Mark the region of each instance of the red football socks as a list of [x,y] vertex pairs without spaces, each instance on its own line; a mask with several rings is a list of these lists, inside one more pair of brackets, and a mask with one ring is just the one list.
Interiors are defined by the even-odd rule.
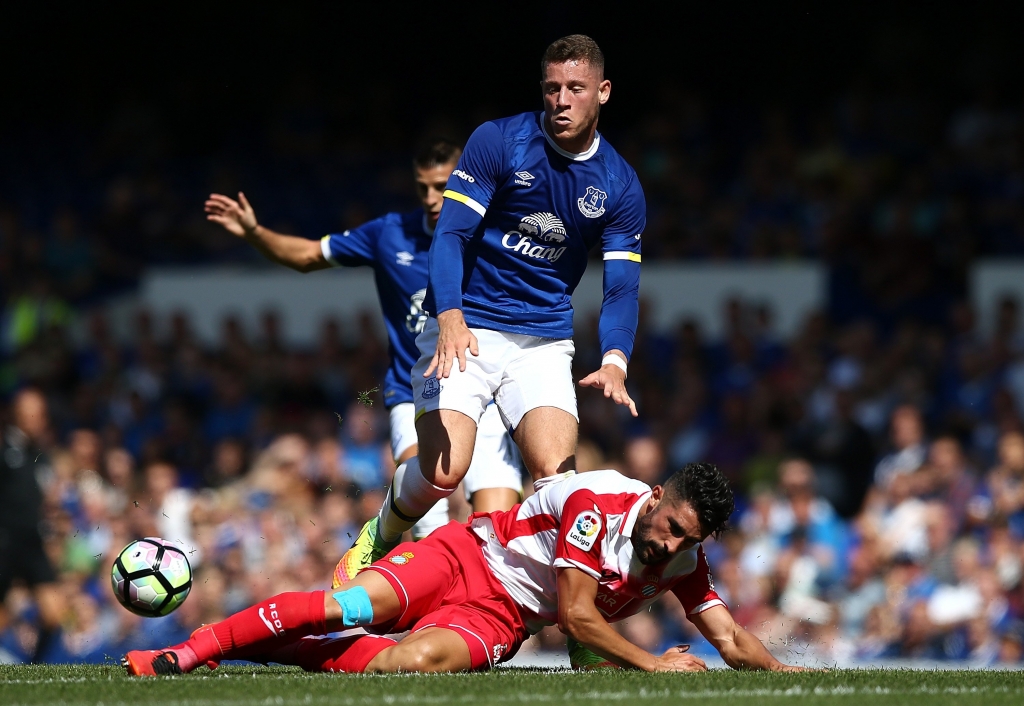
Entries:
[[325,591],[291,592],[277,595],[196,632],[182,647],[188,647],[195,654],[195,664],[186,665],[182,658],[193,661],[184,649],[179,656],[179,663],[186,672],[210,660],[245,659],[253,655],[267,654],[306,636],[323,635],[327,632],[324,601]]

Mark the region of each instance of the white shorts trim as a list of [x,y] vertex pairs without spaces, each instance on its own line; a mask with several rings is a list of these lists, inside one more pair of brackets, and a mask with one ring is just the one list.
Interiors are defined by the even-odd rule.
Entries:
[[437,318],[430,318],[416,340],[421,355],[412,372],[412,383],[417,417],[426,412],[444,409],[462,412],[478,424],[491,401],[496,403],[508,429],[514,430],[528,411],[541,407],[550,406],[566,411],[579,421],[571,367],[575,349],[571,339],[554,339],[476,328],[470,329],[478,340],[480,355],[467,355],[466,371],[460,371],[457,363],[452,367],[449,378],[423,377],[435,353],[438,331]]

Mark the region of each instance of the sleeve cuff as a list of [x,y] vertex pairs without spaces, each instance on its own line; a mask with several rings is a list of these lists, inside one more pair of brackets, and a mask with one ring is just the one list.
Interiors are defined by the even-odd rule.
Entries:
[[482,217],[485,216],[487,209],[477,201],[461,193],[449,189],[443,193],[443,197],[449,199],[462,203],[470,208]]
[[641,263],[641,254],[627,251],[610,251],[603,253],[603,260],[607,261],[610,260],[627,260],[632,262]]
[[580,570],[597,580],[600,580],[601,576],[600,572],[585,564],[571,559],[559,557],[553,563],[554,568],[575,568]]
[[321,251],[326,261],[333,266],[338,266],[337,261],[333,258],[330,247],[330,235],[324,235],[320,241]]
[[716,598],[698,605],[687,613],[689,615],[696,615],[718,605],[725,606],[725,602],[718,598]]

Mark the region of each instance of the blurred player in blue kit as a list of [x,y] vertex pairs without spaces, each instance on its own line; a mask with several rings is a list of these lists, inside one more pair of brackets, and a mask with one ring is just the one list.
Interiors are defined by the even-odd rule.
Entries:
[[[391,213],[353,229],[323,237],[320,241],[277,233],[259,224],[254,210],[242,192],[237,200],[213,193],[204,205],[208,219],[249,243],[268,259],[304,273],[336,266],[345,267],[372,266],[389,341],[391,359],[383,387],[384,402],[389,411],[392,454],[399,465],[416,456],[418,450],[410,381],[412,367],[419,356],[414,339],[428,321],[422,305],[428,281],[428,252],[443,200],[442,194],[462,150],[447,140],[432,140],[420,148],[413,161],[414,175],[421,207],[406,214]],[[508,509],[521,498],[522,486],[519,454],[506,431],[494,404],[483,414],[476,442],[476,462],[464,481],[468,497],[477,513]],[[413,536],[420,539],[448,521],[448,502],[444,497],[413,527]]]
[[597,131],[600,108],[610,98],[611,84],[604,76],[604,55],[591,37],[573,35],[552,42],[542,58],[542,110],[484,123],[473,133],[443,193],[444,204],[429,250],[429,283],[423,304],[430,317],[416,340],[421,356],[411,372],[420,452],[400,468],[379,516],[367,524],[335,573],[347,580],[395,547],[403,533],[438,501],[450,495],[475,462],[474,443],[483,429],[486,411],[496,405],[534,480],[575,469],[578,417],[571,366],[574,353],[571,296],[584,273],[589,250],[600,242],[604,261],[604,295],[598,332],[603,356],[601,368],[580,381],[581,385],[596,387],[637,415],[624,383],[637,325],[641,237],[647,216],[644,195],[634,171]]

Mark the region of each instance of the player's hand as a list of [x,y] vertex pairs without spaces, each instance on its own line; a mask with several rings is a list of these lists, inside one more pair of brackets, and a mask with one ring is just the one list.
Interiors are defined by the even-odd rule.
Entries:
[[772,667],[770,671],[783,672],[827,672],[827,669],[810,668],[806,667],[791,665],[779,663],[779,664]]
[[634,402],[630,397],[625,387],[626,372],[614,365],[606,364],[601,369],[587,376],[578,382],[580,386],[588,386],[603,389],[605,398],[612,398],[615,403],[628,406],[633,417],[637,417],[638,413]]
[[707,667],[703,660],[688,653],[689,645],[679,645],[668,650],[662,655],[656,658],[656,666],[655,671],[664,672],[697,672],[706,671]]
[[424,373],[425,378],[430,377],[436,371],[437,379],[448,378],[454,361],[458,360],[460,373],[466,370],[466,349],[474,356],[479,356],[478,341],[466,325],[461,309],[452,309],[437,315],[439,329],[436,352],[428,368]]
[[237,201],[221,194],[211,194],[205,204],[205,211],[207,215],[207,220],[221,225],[229,232],[238,237],[244,237],[253,233],[258,225],[254,211],[243,193],[239,192]]

